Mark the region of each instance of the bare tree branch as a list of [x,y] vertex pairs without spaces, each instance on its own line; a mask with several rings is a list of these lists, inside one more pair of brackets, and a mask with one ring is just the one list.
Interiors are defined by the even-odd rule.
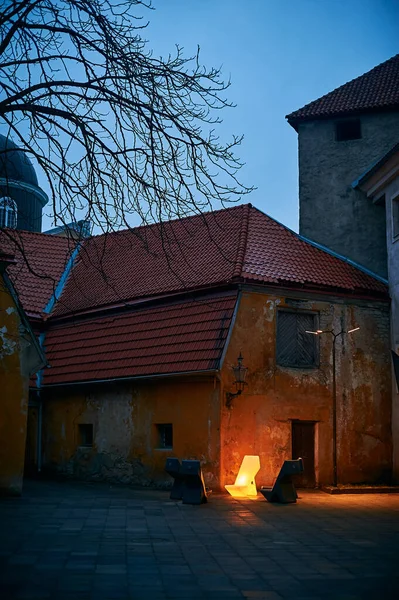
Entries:
[[165,59],[153,57],[141,35],[147,24],[143,17],[145,11],[152,8],[150,2],[139,0],[6,0],[0,12],[0,125],[39,164],[48,180],[55,224],[65,223],[81,218],[90,219],[103,233],[131,225],[133,215],[139,215],[143,223],[179,218],[237,200],[252,189],[241,184],[237,176],[241,163],[234,153],[243,138],[234,136],[230,143],[222,143],[215,132],[220,121],[220,110],[233,105],[223,96],[230,83],[222,80],[220,69],[201,67],[198,52],[194,57],[184,58],[179,47]]

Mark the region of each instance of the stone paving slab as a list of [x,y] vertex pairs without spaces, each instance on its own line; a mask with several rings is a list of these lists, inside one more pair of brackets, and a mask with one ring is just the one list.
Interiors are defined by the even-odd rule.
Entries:
[[376,495],[333,496],[318,492],[302,492],[296,505],[269,505],[261,496],[252,500],[236,500],[225,494],[213,494],[206,505],[190,506],[169,500],[168,492],[141,490],[97,484],[42,481],[25,483],[23,498],[0,498],[0,599],[101,600],[122,599],[145,600],[193,599],[220,600],[282,600],[286,599],[315,600],[399,599],[399,495]]

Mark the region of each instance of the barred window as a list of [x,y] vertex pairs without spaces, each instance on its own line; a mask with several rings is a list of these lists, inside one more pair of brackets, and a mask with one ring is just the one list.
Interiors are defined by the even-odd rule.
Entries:
[[305,332],[317,330],[317,314],[286,311],[282,310],[278,312],[277,321],[276,360],[278,365],[291,367],[302,368],[317,366],[318,359],[317,344],[318,340],[317,336]]
[[0,228],[8,227],[9,228],[16,229],[17,225],[17,206],[15,201],[10,197],[7,196],[0,198]]

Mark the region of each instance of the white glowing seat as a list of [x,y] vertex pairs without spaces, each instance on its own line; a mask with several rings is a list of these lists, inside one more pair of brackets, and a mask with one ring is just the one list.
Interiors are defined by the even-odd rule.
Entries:
[[260,463],[259,456],[255,455],[245,455],[244,457],[234,484],[230,485],[225,485],[226,490],[233,496],[238,497],[253,496],[257,496],[257,490],[255,482],[255,477],[260,469]]

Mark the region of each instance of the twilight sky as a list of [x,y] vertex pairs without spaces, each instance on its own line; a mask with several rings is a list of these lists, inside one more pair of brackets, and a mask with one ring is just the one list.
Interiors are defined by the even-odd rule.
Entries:
[[[248,185],[255,185],[258,189],[244,199],[294,230],[298,230],[298,199],[297,134],[286,122],[285,115],[361,74],[399,52],[399,0],[246,0],[153,0],[156,11],[149,11],[150,25],[143,33],[155,55],[166,55],[173,50],[176,43],[184,47],[185,56],[194,55],[198,44],[201,48],[202,63],[208,66],[221,66],[225,80],[231,78],[232,84],[227,93],[229,100],[237,104],[237,108],[222,110],[223,122],[218,131],[223,140],[228,141],[233,133],[244,134],[245,138],[238,154],[246,164],[241,173],[241,180]],[[43,218],[43,230],[52,226],[50,215]],[[39,181],[43,186],[44,180],[38,171]]]
[[241,173],[241,180],[258,188],[245,199],[293,229],[298,230],[298,199],[297,134],[286,122],[285,115],[361,74],[399,52],[399,0],[246,0],[153,0],[156,10],[150,14],[151,23],[146,35],[156,54],[166,55],[176,42],[184,47],[186,56],[195,53],[197,43],[201,48],[202,62],[209,66],[222,66],[226,78],[231,77],[232,83],[227,97],[237,104],[237,108],[224,111],[220,132],[227,140],[232,133],[242,133],[246,136],[238,154],[247,163]]

